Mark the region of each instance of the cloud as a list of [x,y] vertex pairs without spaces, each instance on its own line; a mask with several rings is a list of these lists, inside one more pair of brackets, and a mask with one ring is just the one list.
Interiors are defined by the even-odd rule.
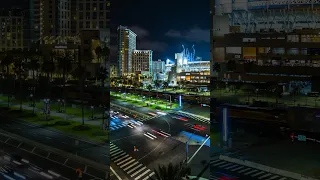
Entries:
[[172,29],[165,33],[165,36],[169,37],[183,39],[192,42],[210,42],[210,30],[208,29],[202,29],[196,26],[186,31],[179,31]]
[[161,52],[165,51],[168,46],[166,43],[157,41],[141,40],[143,41],[138,42],[138,48],[141,49],[148,50],[152,50],[157,52]]
[[146,50],[152,50],[156,52],[161,52],[165,51],[168,46],[166,43],[160,41],[156,41],[150,40],[150,32],[147,30],[141,27],[137,26],[132,26],[128,28],[133,31],[133,32],[137,34],[137,49]]
[[132,26],[128,28],[133,31],[133,32],[137,34],[138,38],[143,38],[141,39],[148,37],[149,35],[149,31],[148,31],[145,29],[141,27],[137,26]]

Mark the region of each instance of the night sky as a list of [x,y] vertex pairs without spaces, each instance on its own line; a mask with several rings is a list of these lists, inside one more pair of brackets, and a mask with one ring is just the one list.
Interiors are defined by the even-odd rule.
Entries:
[[[196,56],[201,56],[205,60],[209,60],[210,56],[210,14],[209,0],[165,0],[157,1],[153,0],[149,1],[145,0],[113,0],[112,3],[111,15],[112,33],[113,37],[116,37],[116,27],[120,25],[127,26],[137,34],[137,49],[149,49],[154,51],[154,60],[161,58],[161,59],[165,60],[166,58],[173,59],[175,53],[182,51],[182,44],[190,49],[195,44]],[[116,45],[116,39],[112,38],[112,44]],[[115,51],[115,46],[113,46],[113,52]]]

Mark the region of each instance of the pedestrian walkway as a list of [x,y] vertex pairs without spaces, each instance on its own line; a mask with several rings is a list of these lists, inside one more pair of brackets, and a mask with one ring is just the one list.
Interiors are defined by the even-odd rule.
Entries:
[[5,173],[5,174],[9,173],[13,171],[13,168],[8,165],[3,165],[1,166],[0,167],[0,173]]
[[204,123],[210,124],[210,118],[207,118],[192,114],[187,112],[179,111],[170,111],[170,113],[172,113],[183,116],[191,118]]
[[[222,170],[226,172],[227,175],[229,173],[236,174],[235,176],[243,177],[247,177],[251,179],[264,180],[293,180],[290,178],[281,176],[257,169],[230,162],[219,159],[211,159],[210,162],[211,168],[213,168],[224,169]],[[214,175],[212,175],[212,179],[215,180]]]
[[119,129],[127,126],[128,124],[128,122],[122,121],[121,120],[112,118],[110,121],[110,131],[118,130]]
[[151,178],[155,173],[153,172],[148,168],[142,164],[137,160],[133,158],[129,155],[123,151],[115,145],[114,144],[110,142],[110,155],[111,161],[115,163],[121,169],[127,174],[130,179],[139,180],[146,180]]
[[[82,119],[81,117],[77,117],[72,115],[65,115],[64,113],[52,112],[51,110],[50,115],[51,116],[58,117],[69,120],[75,121],[81,123],[82,123]],[[85,118],[85,123],[88,124],[96,126],[101,126],[102,121],[100,120],[88,120],[88,118]],[[24,109],[32,111],[33,109],[34,108],[26,105],[22,105],[22,109]],[[35,108],[35,111],[39,113],[42,113],[43,111],[43,109],[39,108]],[[14,104],[16,105],[11,105],[11,107],[20,108],[20,105],[18,104]],[[4,103],[3,101],[0,103]]]
[[162,116],[164,115],[157,115],[157,116],[143,117],[141,118],[137,117],[138,120],[142,121],[146,121],[150,120],[161,117]]

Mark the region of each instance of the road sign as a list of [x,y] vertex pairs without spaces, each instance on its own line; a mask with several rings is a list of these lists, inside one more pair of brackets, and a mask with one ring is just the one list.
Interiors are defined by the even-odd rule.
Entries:
[[298,135],[298,140],[301,141],[306,141],[306,139],[307,139],[305,135]]

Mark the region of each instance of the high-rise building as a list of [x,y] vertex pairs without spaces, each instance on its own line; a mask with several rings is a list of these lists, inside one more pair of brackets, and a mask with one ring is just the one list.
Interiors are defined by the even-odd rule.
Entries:
[[19,9],[13,9],[8,11],[6,10],[1,10],[0,13],[0,33],[1,31],[0,38],[0,51],[4,51],[18,49],[22,49],[24,48],[23,41],[24,43],[23,34],[23,15],[21,10]]
[[[110,15],[110,0],[95,0],[97,1],[85,0],[80,1],[76,0],[30,0],[30,6],[29,4],[30,13],[30,17],[31,25],[34,29],[33,37],[36,39],[52,36],[73,36],[78,35],[83,30],[94,30],[109,31]],[[110,33],[103,33],[106,39]]]
[[134,51],[135,49],[136,51],[136,39],[137,35],[131,30],[124,26],[119,26],[118,29],[118,58],[119,68],[118,73],[122,76],[127,75],[134,72],[133,71],[132,55]]
[[165,62],[159,59],[159,60],[156,61],[152,61],[152,73],[164,73],[165,71]]
[[143,74],[147,76],[151,76],[152,74],[152,65],[153,65],[152,61],[152,57],[153,51],[151,50],[134,50],[132,56],[133,73],[139,74]]
[[[213,61],[220,64],[221,66],[217,75],[217,79],[231,83],[237,84],[246,83],[255,87],[255,89],[265,89],[277,87],[277,89],[281,89],[281,93],[286,94],[294,93],[299,88],[299,93],[304,94],[320,91],[318,69],[320,66],[320,49],[318,48],[320,43],[319,29],[320,21],[310,21],[310,19],[318,19],[319,15],[316,13],[320,5],[320,3],[315,1],[293,1],[271,0],[267,1],[251,0],[243,1],[220,1],[215,3],[215,13],[213,19],[213,24],[212,39],[214,40]],[[245,13],[247,18],[241,18]],[[264,11],[267,7],[268,11]]]
[[94,0],[96,1],[88,0],[81,0],[83,1],[72,0],[72,4],[71,2],[72,8],[72,30],[73,34],[77,34],[81,32],[82,29],[89,30],[97,29],[102,30],[109,30],[110,26],[110,0]]

